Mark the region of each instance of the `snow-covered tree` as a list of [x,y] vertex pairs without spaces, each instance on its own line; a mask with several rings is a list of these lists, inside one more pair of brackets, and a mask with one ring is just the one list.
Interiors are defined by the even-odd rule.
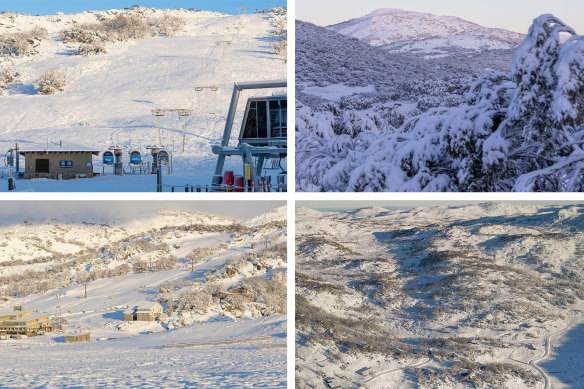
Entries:
[[527,168],[532,170],[547,167],[553,163],[555,157],[568,155],[570,147],[566,145],[570,135],[555,119],[551,107],[554,100],[554,95],[558,82],[558,76],[556,72],[556,65],[560,56],[560,33],[568,33],[575,34],[575,32],[554,16],[546,14],[535,19],[525,39],[516,51],[513,58],[511,71],[513,80],[518,84],[509,112],[509,119],[514,121],[513,127],[521,131],[521,145],[517,145],[530,153],[531,157],[523,159],[529,164]]

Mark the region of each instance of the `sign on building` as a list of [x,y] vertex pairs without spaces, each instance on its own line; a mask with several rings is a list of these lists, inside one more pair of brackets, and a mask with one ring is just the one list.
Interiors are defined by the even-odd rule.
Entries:
[[112,152],[110,151],[105,151],[103,154],[103,164],[106,165],[113,165],[114,163],[114,156]]
[[130,155],[130,163],[133,165],[140,165],[142,161],[141,153],[138,151],[132,151]]

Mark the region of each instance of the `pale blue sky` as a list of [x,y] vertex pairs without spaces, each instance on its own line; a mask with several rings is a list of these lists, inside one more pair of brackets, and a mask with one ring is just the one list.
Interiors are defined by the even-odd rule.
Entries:
[[193,8],[199,10],[206,10],[232,14],[238,14],[238,7],[248,7],[248,13],[252,13],[254,9],[265,9],[287,4],[287,0],[0,0],[0,11],[16,11],[22,13],[46,15],[58,12],[71,13],[76,13],[88,10],[98,10],[121,9],[125,7],[129,7],[135,4],[147,7],[164,9],[171,8],[182,8],[186,9]]
[[424,12],[439,15],[456,16],[484,26],[501,28],[522,33],[526,33],[534,18],[545,13],[552,13],[573,28],[580,34],[584,34],[584,0],[482,0],[358,0],[296,0],[296,18],[322,26],[333,24],[365,15],[378,8],[397,8],[410,11]]

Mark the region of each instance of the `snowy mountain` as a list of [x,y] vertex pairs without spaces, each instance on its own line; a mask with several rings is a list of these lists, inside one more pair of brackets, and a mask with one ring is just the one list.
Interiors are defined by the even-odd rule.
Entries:
[[430,387],[439,388],[495,387],[581,387],[584,383],[580,367],[584,361],[582,329],[584,325],[584,276],[582,255],[584,248],[584,205],[526,205],[519,203],[486,203],[472,205],[423,207],[395,210],[375,208],[338,212],[320,212],[302,207],[296,208],[296,367],[297,387],[321,386],[322,377],[329,377],[344,388]]
[[488,68],[507,70],[510,64],[511,52],[507,50],[497,50],[490,52],[479,53],[469,57],[467,53],[451,53],[449,57],[426,59],[423,54],[408,52],[391,53],[382,48],[369,45],[359,40],[313,24],[296,21],[296,77],[298,100],[318,110],[328,109],[331,101],[341,103],[339,109],[359,109],[368,108],[377,103],[416,102],[422,110],[439,105],[456,105],[460,103],[468,85]]
[[[64,141],[98,150],[106,150],[113,145],[124,146],[124,163],[128,164],[130,151],[135,150],[150,158],[146,147],[159,143],[158,121],[151,111],[155,109],[192,109],[192,115],[183,118],[174,113],[160,117],[161,143],[173,153],[173,174],[164,180],[169,184],[210,184],[216,157],[211,151],[212,146],[219,143],[222,136],[234,82],[280,79],[286,77],[286,64],[282,57],[275,54],[272,45],[279,41],[286,24],[286,13],[273,12],[233,16],[204,11],[134,7],[128,10],[90,11],[68,15],[33,16],[14,13],[0,13],[0,128],[0,148],[5,152],[18,141],[20,148],[59,144]],[[52,191],[152,191],[156,184],[150,175],[127,175],[123,178],[112,176],[106,167],[106,177],[57,183],[44,180],[20,182],[16,190]],[[61,69],[66,83],[62,92],[48,95],[38,94],[41,74],[54,68]],[[276,90],[243,91],[235,120],[234,133],[239,129],[247,97],[271,94]],[[101,158],[94,157],[94,171],[102,173]],[[228,167],[239,167],[241,161],[227,158]],[[183,152],[183,131],[186,119],[186,132]],[[119,33],[119,25],[127,27]]]
[[396,9],[378,9],[367,15],[327,27],[342,34],[354,37],[374,46],[385,46],[391,50],[429,51],[444,47],[458,47],[471,50],[513,49],[524,39],[524,35],[497,28],[489,28],[451,16],[438,16],[426,13],[413,12]]
[[[46,314],[58,325],[57,331],[19,339],[8,339],[0,335],[0,348],[10,348],[11,353],[1,353],[0,358],[11,386],[27,386],[25,380],[34,379],[38,385],[66,387],[71,377],[76,377],[76,386],[133,386],[136,373],[154,387],[178,385],[180,380],[187,380],[197,387],[244,387],[259,384],[272,387],[286,387],[286,227],[277,222],[273,212],[251,218],[253,227],[244,226],[247,222],[193,212],[169,209],[147,217],[137,218],[59,218],[15,221],[0,228],[0,316],[11,313],[15,305]],[[161,303],[165,312],[154,321],[124,321],[124,311],[153,302]],[[91,333],[90,343],[64,344],[64,334]],[[131,349],[130,355],[118,356],[115,363],[110,365],[111,354]],[[245,296],[229,292],[239,287],[247,288]],[[78,356],[74,361],[67,357],[72,351]],[[72,364],[76,366],[76,373],[70,373]],[[130,366],[137,370],[128,376]],[[108,365],[106,371],[97,367]],[[231,378],[230,371],[238,371]]]
[[272,211],[253,218],[248,220],[243,223],[244,225],[249,227],[266,225],[270,223],[283,223],[285,226],[287,219],[287,207],[283,206],[277,208]]

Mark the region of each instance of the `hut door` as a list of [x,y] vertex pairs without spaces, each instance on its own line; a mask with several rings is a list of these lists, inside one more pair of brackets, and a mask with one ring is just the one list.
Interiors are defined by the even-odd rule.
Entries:
[[49,159],[36,159],[35,162],[35,173],[48,173],[49,171]]

